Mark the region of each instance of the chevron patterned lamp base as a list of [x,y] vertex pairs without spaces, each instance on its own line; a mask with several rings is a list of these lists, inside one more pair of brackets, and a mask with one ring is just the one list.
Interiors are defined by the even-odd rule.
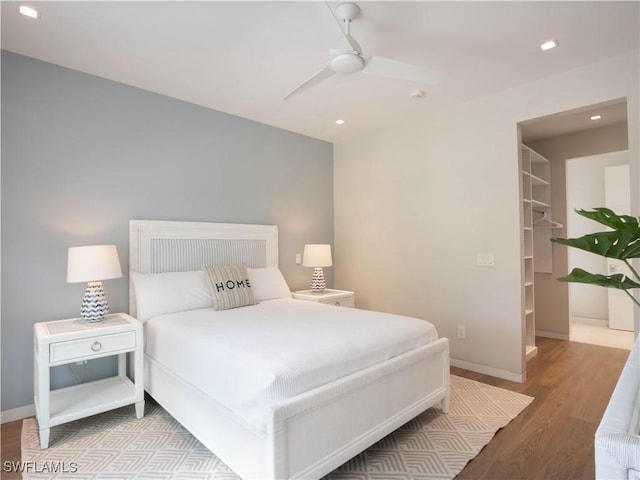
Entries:
[[85,291],[85,295],[81,307],[80,311],[82,319],[89,323],[95,323],[103,321],[105,316],[109,311],[109,307],[106,298],[102,283],[98,281],[99,282],[89,282]]
[[326,286],[326,282],[323,273],[323,269],[319,267],[315,268],[312,275],[311,290],[315,293],[321,293],[325,290]]

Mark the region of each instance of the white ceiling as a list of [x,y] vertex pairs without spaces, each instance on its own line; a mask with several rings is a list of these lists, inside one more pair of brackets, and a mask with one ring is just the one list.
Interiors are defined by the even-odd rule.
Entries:
[[[40,18],[36,21],[17,14],[19,3],[3,1],[1,15],[3,49],[321,139],[338,142],[475,97],[499,91],[639,48],[639,2],[584,1],[552,2],[430,2],[359,2],[362,12],[350,31],[359,42],[365,55],[377,55],[441,71],[446,76],[441,84],[434,86],[357,74],[334,76],[322,84],[284,102],[281,98],[328,62],[330,47],[344,47],[344,39],[324,2],[80,2],[24,2],[40,10]],[[539,50],[539,44],[553,37],[561,46],[546,53]],[[427,95],[419,101],[410,97],[411,90],[422,88]],[[338,127],[333,121],[342,117],[346,123]],[[332,9],[341,2],[329,2]]]

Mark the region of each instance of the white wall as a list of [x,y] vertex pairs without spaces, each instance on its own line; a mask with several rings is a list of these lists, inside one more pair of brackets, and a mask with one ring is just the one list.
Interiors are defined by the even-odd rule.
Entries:
[[[594,232],[602,226],[575,213],[575,209],[589,209],[605,206],[604,168],[610,166],[628,164],[628,153],[625,151],[566,160],[567,229],[567,237],[577,237]],[[569,287],[571,317],[580,317],[608,321],[608,290],[601,287],[588,285],[571,283]],[[569,271],[577,267],[593,272],[606,274],[606,259],[602,257],[577,249],[568,249]]]
[[[526,375],[522,349],[523,333],[521,318],[521,279],[518,152],[516,124],[521,121],[621,97],[628,97],[632,178],[638,181],[638,50],[599,63],[469,102],[446,111],[428,113],[419,121],[411,121],[371,136],[335,145],[334,153],[334,186],[336,265],[335,270],[336,287],[355,290],[360,307],[417,316],[433,322],[441,335],[450,338],[452,363],[501,377],[519,380]],[[476,267],[476,255],[479,251],[495,253],[495,267]],[[457,325],[466,325],[466,340],[457,339]]]

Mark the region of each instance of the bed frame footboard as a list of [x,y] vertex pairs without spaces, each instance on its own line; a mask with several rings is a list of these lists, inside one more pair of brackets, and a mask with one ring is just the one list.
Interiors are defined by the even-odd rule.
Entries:
[[258,432],[221,405],[150,358],[145,356],[145,387],[151,396],[209,449],[244,479],[320,478],[347,461],[439,401],[443,411],[447,412],[449,401],[449,355],[448,340],[443,338],[389,360],[287,400],[274,408],[265,433]]
[[374,366],[286,401],[274,410],[272,420],[268,428],[269,454],[269,478],[319,478],[333,470],[441,400],[442,408],[447,411],[449,396],[449,355],[447,339],[440,339],[420,348],[394,358],[383,364]]

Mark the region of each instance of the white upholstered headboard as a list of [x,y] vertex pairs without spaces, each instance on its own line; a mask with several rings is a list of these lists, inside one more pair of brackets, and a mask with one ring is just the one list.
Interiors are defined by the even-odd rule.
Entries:
[[[278,266],[278,227],[271,225],[260,225],[195,222],[138,220],[130,220],[129,257],[129,271],[151,273],[198,270],[204,265],[221,265],[242,264],[254,268],[273,266]],[[129,291],[129,301],[130,313],[135,316],[135,296],[130,280]]]

